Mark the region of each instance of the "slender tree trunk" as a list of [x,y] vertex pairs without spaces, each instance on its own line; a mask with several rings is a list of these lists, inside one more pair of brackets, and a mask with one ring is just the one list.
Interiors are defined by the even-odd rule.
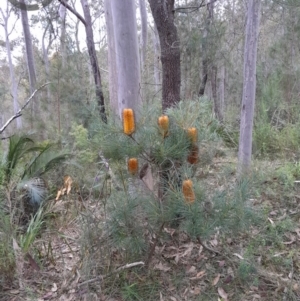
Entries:
[[81,0],[82,8],[83,8],[84,16],[86,24],[85,28],[86,32],[86,38],[89,56],[90,57],[90,61],[93,71],[94,78],[96,90],[96,96],[98,104],[98,108],[100,113],[101,119],[105,122],[107,122],[107,118],[106,116],[104,99],[101,80],[100,71],[97,57],[95,47],[93,32],[91,17],[89,8],[87,0]]
[[[32,94],[36,87],[36,75],[34,57],[32,43],[32,39],[30,31],[28,17],[27,10],[20,10],[21,14],[22,25],[24,37],[26,53],[27,62],[28,76],[29,74],[30,90],[31,94]],[[32,103],[32,110],[37,114],[41,113],[40,112],[36,97],[35,98],[31,103]],[[25,4],[25,0],[21,0],[18,2]]]
[[[50,65],[48,55],[48,51],[51,46],[52,42],[52,39],[50,34],[48,47],[46,47],[45,42],[46,34],[48,30],[49,26],[49,23],[48,23],[44,31],[42,39],[42,46],[43,58],[45,66],[45,71],[47,80],[49,80],[50,74]],[[48,103],[47,101],[48,106],[48,110],[50,113],[49,101],[51,98],[51,94],[50,85],[47,85],[47,95]]]
[[220,68],[220,72],[218,81],[219,95],[219,102],[220,110],[219,108],[220,116],[220,120],[222,123],[224,118],[225,102],[225,65],[223,64]]
[[174,0],[148,0],[149,2],[153,17],[159,34],[161,51],[162,75],[162,107],[163,111],[177,104],[180,100],[181,71],[180,68],[180,43],[176,27],[174,23]]
[[153,67],[154,65],[154,74],[155,88],[155,92],[158,93],[161,88],[161,84],[160,67],[160,45],[159,38],[156,26],[154,23],[153,30],[153,35],[154,53],[154,62]]
[[108,46],[108,57],[109,79],[109,84],[110,102],[110,106],[114,114],[119,115],[118,108],[118,78],[116,60],[116,50],[114,34],[113,21],[112,17],[111,0],[104,0],[105,17],[106,23],[107,36]]
[[137,119],[139,115],[139,108],[141,103],[140,92],[140,67],[136,20],[135,7],[135,1],[133,0],[122,1],[116,0],[111,0],[112,15],[113,19],[114,35],[116,51],[116,63],[118,74],[118,106],[119,116],[122,116],[122,112],[124,108],[131,108],[135,110]]
[[141,19],[141,26],[142,30],[141,39],[141,57],[140,55],[141,63],[141,71],[143,72],[146,59],[146,54],[148,38],[147,25],[148,27],[147,20],[147,12],[145,0],[139,0],[139,4]]
[[243,91],[241,111],[240,136],[239,143],[239,150],[238,173],[240,176],[246,173],[250,170],[252,151],[252,138],[253,122],[255,102],[256,84],[256,71],[257,49],[259,30],[260,11],[261,5],[261,0],[249,0],[248,2],[246,31],[245,34],[244,57],[244,76]]
[[[13,98],[13,102],[14,114],[15,114],[19,111],[18,96],[18,90],[17,92],[18,87],[15,76],[14,67],[12,61],[12,57],[10,43],[9,39],[8,24],[8,20],[10,12],[9,13],[8,7],[7,5],[6,14],[5,16],[1,8],[1,12],[3,19],[4,24],[3,25],[5,33],[5,42],[10,73],[11,85],[11,91]],[[16,121],[17,123],[17,129],[21,129],[22,127],[22,120],[20,116]]]
[[198,94],[200,97],[204,95],[205,91],[206,84],[208,79],[209,68],[210,62],[210,51],[208,43],[209,35],[213,18],[214,3],[210,2],[207,6],[208,11],[208,15],[202,39],[202,76],[200,85],[199,94]]
[[[61,27],[60,44],[60,50],[62,58],[62,67],[65,68],[66,66],[66,56],[67,58],[66,49],[66,12],[67,10],[65,6],[61,4],[59,6],[59,14],[61,23]],[[64,0],[67,2],[68,2],[68,0]]]

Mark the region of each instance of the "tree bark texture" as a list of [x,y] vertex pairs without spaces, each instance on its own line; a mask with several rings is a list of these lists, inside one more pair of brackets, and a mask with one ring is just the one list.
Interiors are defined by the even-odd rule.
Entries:
[[[16,80],[13,63],[12,61],[12,57],[10,44],[9,37],[10,34],[8,28],[8,20],[10,13],[9,9],[8,8],[8,2],[7,5],[6,13],[5,15],[2,9],[0,9],[3,19],[3,25],[5,33],[5,42],[9,67],[11,83],[11,91],[13,98],[13,102],[14,114],[15,114],[19,111],[18,96],[18,86]],[[20,116],[16,121],[17,123],[17,129],[21,129],[22,125],[22,120]]]
[[259,30],[261,0],[249,0],[247,11],[247,18],[244,49],[244,74],[243,91],[241,111],[240,136],[239,143],[238,166],[238,173],[240,176],[248,172],[250,168],[252,152],[252,138],[253,122],[255,102],[256,84],[256,71],[257,49]]
[[174,21],[174,0],[149,0],[149,2],[152,13],[158,32],[160,41],[162,70],[162,107],[163,111],[177,104],[180,100],[181,71],[180,68],[180,43],[176,27]]
[[[61,27],[60,42],[60,50],[62,57],[62,67],[65,68],[66,64],[66,59],[67,55],[66,50],[66,12],[67,11],[66,7],[62,4],[60,4],[59,7],[59,15],[61,23]],[[68,0],[65,1],[68,2]]]
[[116,51],[116,61],[118,80],[118,108],[119,116],[121,117],[124,108],[131,108],[135,110],[136,117],[138,118],[141,101],[140,92],[140,67],[139,52],[137,34],[137,30],[135,8],[135,0],[125,0],[121,1],[117,0],[111,0],[111,4],[114,30],[114,39]]
[[[30,90],[31,94],[32,94],[36,87],[36,75],[34,57],[32,43],[32,39],[29,26],[28,15],[26,10],[21,10],[21,15],[22,25],[24,37],[26,53],[27,63],[28,72],[30,85]],[[36,104],[36,99],[34,99],[32,103],[33,107],[33,109],[38,115],[39,111],[39,106],[37,102]],[[21,3],[25,4],[25,0],[20,0],[20,4]]]
[[206,84],[208,79],[209,67],[209,66],[211,62],[210,54],[209,56],[210,51],[208,43],[209,35],[211,28],[211,26],[213,19],[214,3],[212,2],[207,5],[208,15],[202,39],[202,76],[200,84],[199,94],[198,94],[200,97],[204,95],[205,91]]
[[161,69],[160,62],[160,53],[161,53],[160,49],[160,45],[159,38],[156,26],[154,23],[153,30],[153,38],[152,36],[154,47],[154,65],[153,63],[154,73],[155,91],[157,94],[161,88],[161,82],[160,69]]
[[88,50],[91,65],[93,72],[94,79],[96,92],[96,97],[99,111],[102,121],[107,122],[107,118],[106,116],[104,99],[102,87],[100,71],[96,52],[95,47],[93,32],[92,23],[90,12],[87,0],[81,0],[82,8],[83,8],[84,16],[86,24],[85,28],[86,32],[86,39]]
[[148,26],[147,21],[147,13],[146,4],[145,0],[139,0],[139,4],[141,20],[141,32],[142,30],[141,37],[141,54],[140,58],[141,62],[141,69],[143,73],[143,71],[146,59],[146,54],[148,38],[148,34],[147,30]]
[[116,60],[116,51],[114,33],[112,14],[111,4],[111,0],[104,0],[104,5],[106,25],[107,34],[108,50],[108,58],[109,80],[109,86],[110,106],[112,111],[115,115],[119,115],[118,108],[118,80]]

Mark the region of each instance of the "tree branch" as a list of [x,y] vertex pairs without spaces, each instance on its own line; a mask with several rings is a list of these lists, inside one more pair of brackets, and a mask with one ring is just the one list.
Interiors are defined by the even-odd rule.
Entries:
[[84,25],[85,26],[86,26],[86,22],[84,18],[74,9],[68,4],[64,1],[66,0],[57,0],[64,6],[79,19]]
[[37,92],[44,87],[49,84],[49,82],[44,84],[34,91],[30,97],[28,99],[24,105],[19,109],[17,113],[10,118],[8,120],[0,129],[0,134],[2,134],[9,124],[15,119],[21,116],[22,114],[21,115],[22,110],[24,110],[29,103],[34,97]]
[[186,13],[189,13],[193,12],[195,11],[202,7],[206,6],[218,1],[219,0],[211,0],[211,1],[207,3],[203,3],[206,1],[204,0],[202,0],[200,4],[198,6],[182,7],[178,7],[174,9],[174,12],[183,12],[180,10],[192,10]]

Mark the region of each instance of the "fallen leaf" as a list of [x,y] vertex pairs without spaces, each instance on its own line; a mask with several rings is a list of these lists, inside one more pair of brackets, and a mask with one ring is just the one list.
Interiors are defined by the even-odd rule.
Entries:
[[57,291],[57,287],[56,283],[53,283],[51,290],[52,292],[56,292]]
[[42,296],[43,300],[47,300],[51,298],[52,298],[53,294],[52,292],[50,292],[46,293],[43,297]]
[[228,299],[227,300],[228,296],[226,292],[225,292],[223,288],[219,287],[218,288],[218,293],[222,299],[226,300],[225,301],[229,300]]
[[232,275],[229,275],[225,278],[224,283],[226,284],[230,283],[233,279]]
[[218,283],[220,278],[220,274],[216,274],[218,275],[213,279],[212,284],[214,286]]
[[225,261],[223,260],[221,261],[219,261],[219,267],[223,267],[225,265]]
[[171,268],[166,265],[163,265],[160,261],[160,263],[154,266],[154,269],[166,272],[170,270]]
[[237,253],[233,253],[233,255],[237,256],[239,259],[243,260],[244,259],[241,255]]
[[206,276],[206,271],[203,270],[203,271],[198,272],[196,276],[194,277],[188,278],[191,280],[197,280],[201,279],[205,274]]
[[199,295],[201,293],[201,289],[198,287],[194,288],[196,289],[191,290],[191,293],[194,295]]
[[189,274],[194,274],[196,271],[196,267],[194,266],[192,266],[185,272]]

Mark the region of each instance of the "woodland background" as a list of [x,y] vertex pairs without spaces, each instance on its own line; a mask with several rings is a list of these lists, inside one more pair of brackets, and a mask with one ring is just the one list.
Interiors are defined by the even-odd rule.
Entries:
[[[1,148],[0,185],[1,195],[0,218],[0,297],[4,300],[183,300],[300,300],[299,216],[300,74],[300,5],[297,0],[212,0],[208,1],[102,0],[53,0],[48,6],[32,12],[16,8],[8,1],[0,5],[0,98],[0,130]],[[198,128],[197,165],[186,165],[187,141],[181,130],[192,126]],[[153,165],[146,178],[136,179],[127,174],[126,160],[133,155]],[[170,172],[165,205],[158,203],[156,192],[164,159],[173,163]],[[122,139],[122,112],[125,107],[135,109],[137,134]],[[193,178],[197,202],[190,207],[183,205],[180,186],[183,177]],[[174,132],[175,138],[162,139],[157,127],[157,118],[163,114],[170,116],[170,136]],[[159,149],[161,158],[152,163],[148,151],[151,147]],[[26,207],[27,202],[35,204],[30,212]],[[151,193],[141,188],[146,181]],[[26,5],[31,1],[20,0]]]

